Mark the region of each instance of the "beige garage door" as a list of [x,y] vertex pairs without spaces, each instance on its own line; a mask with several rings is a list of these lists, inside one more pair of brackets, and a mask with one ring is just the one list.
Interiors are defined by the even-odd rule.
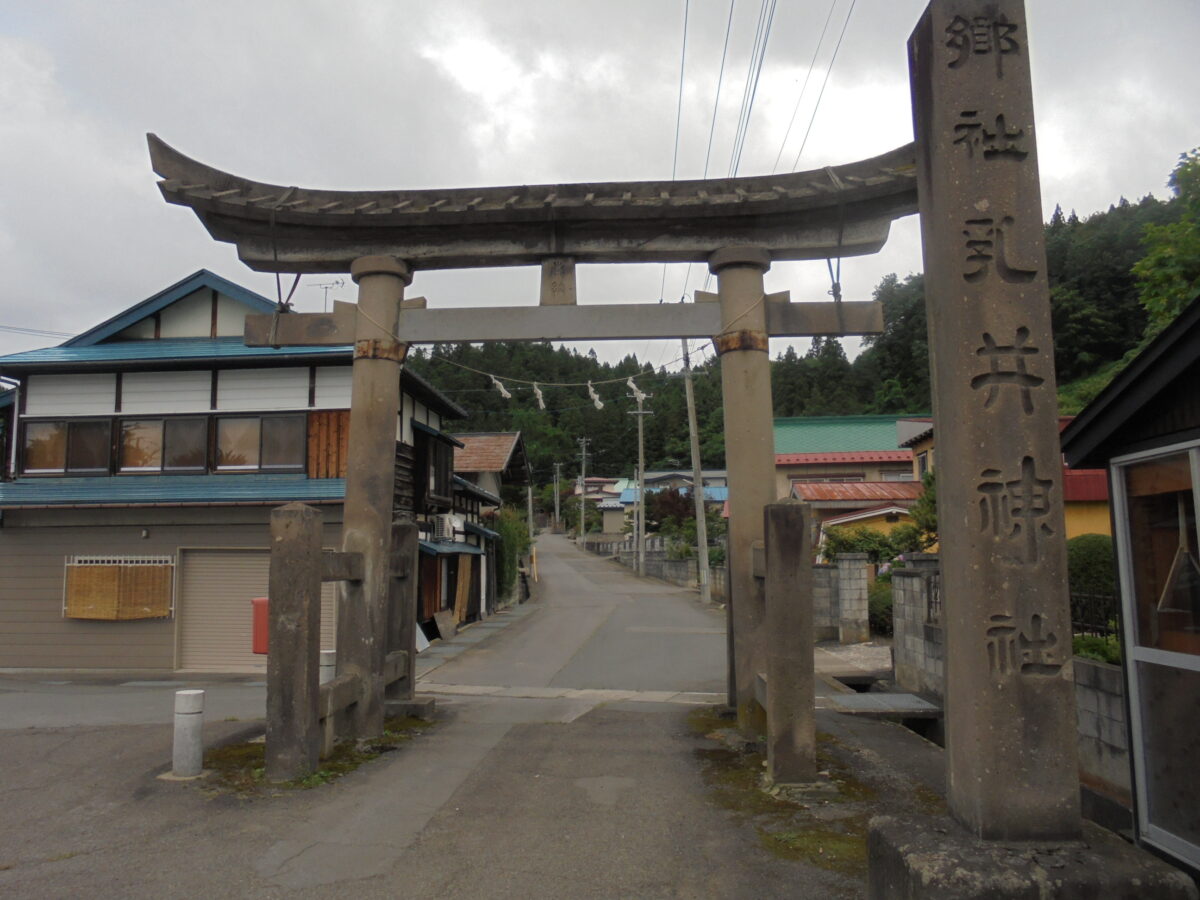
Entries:
[[[181,553],[177,613],[179,633],[179,668],[189,670],[232,672],[266,672],[266,656],[253,654],[251,644],[252,614],[251,598],[268,595],[269,552],[262,550],[186,550]],[[327,583],[322,587],[321,649],[335,649],[335,584]]]

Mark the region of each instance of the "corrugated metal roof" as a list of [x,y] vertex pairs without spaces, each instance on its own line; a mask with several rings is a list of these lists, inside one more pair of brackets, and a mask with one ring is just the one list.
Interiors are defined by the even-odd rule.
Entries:
[[310,479],[302,475],[239,474],[235,475],[126,476],[83,478],[42,478],[0,483],[0,508],[57,506],[227,505],[300,501],[311,502],[340,502],[344,497],[346,482],[342,479]]
[[474,545],[464,542],[436,542],[420,540],[419,547],[421,551],[432,555],[461,554],[484,555],[484,550]]
[[490,505],[500,506],[502,502],[499,497],[460,476],[454,475],[453,481],[457,488],[466,493],[472,494]]
[[479,535],[492,540],[496,540],[500,538],[499,533],[476,523],[470,522],[466,522],[463,527],[467,533]]
[[778,418],[774,420],[774,440],[776,454],[887,450],[896,450],[898,441],[896,425],[898,420],[910,417],[895,415],[866,415],[862,416],[839,416]]
[[882,515],[891,514],[909,516],[908,510],[893,504],[884,504],[884,505],[851,511],[825,520],[821,524],[822,528],[844,524]]
[[117,342],[82,346],[58,346],[23,352],[0,357],[0,371],[21,371],[32,368],[91,367],[123,362],[178,361],[269,360],[273,362],[298,357],[350,357],[353,348],[346,346],[320,347],[249,347],[238,337],[211,339],[165,339]]
[[807,453],[782,453],[776,455],[776,465],[801,464],[825,464],[875,462],[912,462],[912,451],[908,449],[889,450]]
[[813,502],[828,501],[859,501],[872,504],[881,504],[890,501],[915,501],[923,491],[923,485],[919,482],[817,482],[815,483],[794,483],[792,487],[793,495],[801,499]]

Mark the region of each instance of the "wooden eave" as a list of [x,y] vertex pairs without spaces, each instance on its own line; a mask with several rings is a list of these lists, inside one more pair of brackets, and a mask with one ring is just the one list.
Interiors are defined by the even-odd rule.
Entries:
[[716,248],[748,243],[768,249],[774,259],[803,259],[876,252],[886,239],[891,220],[917,211],[914,147],[910,144],[871,159],[801,173],[706,180],[591,183],[421,190],[359,191],[317,190],[256,182],[221,171],[184,156],[151,134],[148,139],[153,170],[163,177],[158,186],[167,202],[190,207],[215,239],[236,244],[242,261],[257,270],[293,272],[345,272],[356,257],[378,253],[399,256],[415,268],[426,269],[538,264],[547,257],[565,254],[581,262],[704,262]]

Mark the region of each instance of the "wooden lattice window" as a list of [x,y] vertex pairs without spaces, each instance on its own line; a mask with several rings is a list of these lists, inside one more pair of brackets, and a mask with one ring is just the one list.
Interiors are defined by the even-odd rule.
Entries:
[[108,621],[165,618],[172,614],[174,559],[170,556],[69,556],[66,561],[63,610],[64,617]]

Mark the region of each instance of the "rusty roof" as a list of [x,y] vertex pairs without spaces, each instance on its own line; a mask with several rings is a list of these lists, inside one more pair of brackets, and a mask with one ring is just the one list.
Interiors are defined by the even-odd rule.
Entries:
[[824,464],[878,462],[912,462],[912,451],[908,449],[892,450],[829,452],[787,453],[776,454],[776,465],[805,464]]
[[463,447],[454,449],[454,471],[459,472],[494,472],[499,473],[509,469],[521,439],[521,432],[492,432],[488,433],[469,433],[452,435],[463,443]]
[[891,502],[913,502],[920,496],[924,486],[919,482],[906,482],[799,482],[792,485],[793,496],[811,502],[858,502],[875,505]]

